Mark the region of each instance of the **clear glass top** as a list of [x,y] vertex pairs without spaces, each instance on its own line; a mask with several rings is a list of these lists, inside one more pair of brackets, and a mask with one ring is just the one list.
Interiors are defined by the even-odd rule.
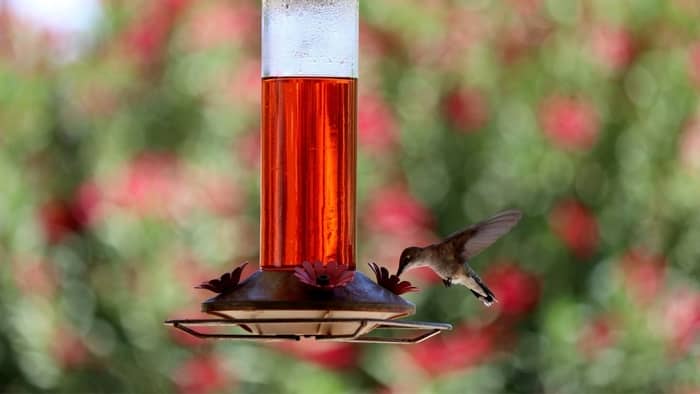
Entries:
[[262,77],[310,76],[343,77],[358,77],[358,0],[262,0]]

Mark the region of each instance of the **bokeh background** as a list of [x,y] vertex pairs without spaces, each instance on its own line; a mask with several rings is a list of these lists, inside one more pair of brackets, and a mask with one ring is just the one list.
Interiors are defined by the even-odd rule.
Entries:
[[454,323],[455,331],[416,346],[325,344],[310,342],[294,345],[206,342],[182,335],[161,325],[165,318],[197,316],[199,303],[211,295],[192,287],[245,261],[257,263],[259,201],[259,2],[255,0],[110,0],[0,1],[0,392],[364,393],[699,393],[700,372],[700,4],[693,0],[400,0],[362,1],[359,125],[359,262],[362,270],[370,260],[393,268],[403,247],[428,243],[504,208],[518,207],[527,214],[517,229],[473,262],[501,302],[487,310],[462,288],[445,289],[431,273],[416,271],[404,275],[423,290],[406,296],[419,308],[417,318]]

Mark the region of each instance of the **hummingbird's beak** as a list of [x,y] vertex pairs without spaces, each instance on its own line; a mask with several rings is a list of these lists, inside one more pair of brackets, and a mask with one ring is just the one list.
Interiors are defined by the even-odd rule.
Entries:
[[405,266],[400,264],[397,270],[396,276],[399,277],[402,273],[404,270]]

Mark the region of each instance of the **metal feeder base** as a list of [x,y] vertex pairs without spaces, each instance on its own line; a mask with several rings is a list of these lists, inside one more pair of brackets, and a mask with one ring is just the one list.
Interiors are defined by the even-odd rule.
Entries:
[[[412,315],[416,306],[373,282],[360,272],[356,272],[353,281],[346,286],[326,291],[307,286],[296,279],[291,271],[257,271],[231,292],[219,295],[202,303],[202,311],[219,317],[220,319],[178,319],[165,322],[183,331],[201,338],[211,338],[249,340],[297,340],[305,338],[354,342],[395,343],[416,343],[431,337],[443,330],[451,329],[450,324],[402,321],[393,320]],[[190,328],[196,326],[238,326],[249,334],[203,333]],[[368,336],[370,332],[378,328],[389,329],[411,329],[419,331],[415,336],[387,337]]]
[[[421,342],[439,334],[442,330],[452,330],[451,324],[393,320],[371,319],[242,319],[238,320],[224,319],[183,319],[179,320],[171,320],[164,322],[193,336],[201,338],[262,341],[275,341],[286,340],[297,341],[303,338],[312,338],[318,340],[361,343],[411,344]],[[196,330],[191,327],[226,327],[236,326],[250,332],[249,326],[284,325],[306,325],[304,324],[321,325],[328,325],[339,324],[356,327],[352,333],[345,335],[336,334],[322,335],[274,334],[254,334],[204,333]],[[368,335],[368,327],[375,329],[412,330],[417,332],[409,336],[376,336]]]

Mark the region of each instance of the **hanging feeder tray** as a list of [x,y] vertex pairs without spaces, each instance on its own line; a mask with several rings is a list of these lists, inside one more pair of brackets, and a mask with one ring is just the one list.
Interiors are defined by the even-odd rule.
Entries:
[[[197,337],[240,340],[297,340],[304,338],[353,342],[396,343],[416,343],[429,338],[444,330],[451,330],[450,324],[405,321],[395,320],[415,313],[415,306],[397,295],[378,285],[359,272],[355,272],[354,279],[347,286],[326,290],[311,288],[294,278],[292,271],[257,271],[232,291],[212,298],[202,303],[202,311],[217,316],[217,319],[181,319],[169,320],[165,323]],[[248,334],[204,333],[192,328],[197,326],[234,327],[242,328]],[[416,330],[415,335],[395,337],[368,336],[370,332],[378,328],[392,330]]]

